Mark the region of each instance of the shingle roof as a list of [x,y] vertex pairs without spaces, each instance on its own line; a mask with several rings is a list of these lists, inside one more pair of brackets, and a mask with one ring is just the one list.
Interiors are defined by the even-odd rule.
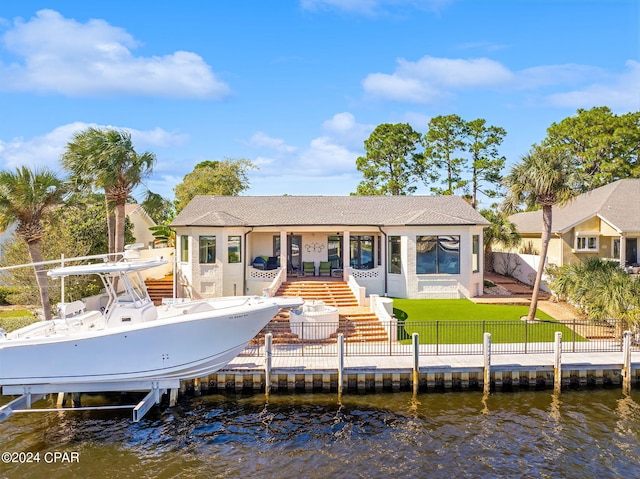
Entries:
[[171,226],[271,226],[366,225],[394,226],[405,225],[488,225],[489,223],[462,198],[454,196],[196,196],[174,219]]
[[[594,216],[598,216],[620,232],[631,233],[640,232],[640,179],[622,179],[580,195],[562,207],[552,207],[552,233],[563,233]],[[542,211],[518,213],[509,218],[516,226],[520,233],[541,233],[542,225]]]

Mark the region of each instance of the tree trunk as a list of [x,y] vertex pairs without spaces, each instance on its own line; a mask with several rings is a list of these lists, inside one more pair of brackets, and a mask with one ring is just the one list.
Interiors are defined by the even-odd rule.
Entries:
[[484,248],[484,271],[487,272],[494,272],[493,252],[491,247],[489,246],[488,246]]
[[[51,320],[52,318],[51,308],[49,296],[49,290],[48,279],[44,265],[40,264],[41,265],[34,265],[35,273],[40,295],[40,298],[44,314],[44,320]],[[27,243],[30,256],[33,263],[39,263],[43,261],[39,245],[41,245],[39,241]]]
[[115,252],[120,253],[124,251],[124,243],[125,215],[125,203],[118,201],[115,206]]
[[541,244],[540,259],[532,294],[530,306],[527,318],[528,321],[535,319],[540,288],[549,244],[551,235],[552,221],[552,205],[544,205],[542,209],[543,225],[541,237]]
[[107,220],[108,238],[108,253],[115,253],[115,218],[112,204],[108,198],[105,194],[105,203]]

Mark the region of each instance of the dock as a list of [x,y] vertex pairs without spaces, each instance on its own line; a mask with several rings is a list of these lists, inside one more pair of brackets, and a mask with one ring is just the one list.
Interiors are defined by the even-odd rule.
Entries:
[[207,391],[306,392],[370,393],[404,391],[425,392],[458,391],[512,391],[522,389],[571,389],[595,387],[620,387],[627,389],[640,384],[640,351],[629,346],[622,352],[561,352],[561,348],[552,353],[506,354],[419,355],[367,356],[239,356],[215,374],[191,381],[181,381],[182,393],[192,389],[196,394]]

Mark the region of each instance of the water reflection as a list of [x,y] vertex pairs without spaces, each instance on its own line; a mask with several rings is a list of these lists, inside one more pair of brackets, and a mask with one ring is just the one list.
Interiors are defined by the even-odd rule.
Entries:
[[124,411],[29,414],[19,414],[0,424],[3,451],[78,451],[80,464],[0,464],[0,477],[205,477],[232,478],[417,477],[439,478],[512,477],[524,478],[543,477],[583,478],[639,477],[640,409],[634,394],[624,397],[619,390],[570,391],[559,395],[542,392],[524,392],[486,395],[475,393],[345,395],[339,398],[328,394],[270,395],[268,402],[263,395],[209,395],[184,400],[175,408],[154,410],[139,423],[134,423]]

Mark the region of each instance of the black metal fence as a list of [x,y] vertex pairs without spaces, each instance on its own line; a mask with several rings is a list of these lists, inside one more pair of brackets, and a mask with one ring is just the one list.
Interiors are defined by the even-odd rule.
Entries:
[[[440,320],[419,322],[343,321],[339,323],[313,323],[291,324],[287,322],[272,322],[251,342],[241,355],[247,356],[264,354],[265,334],[272,333],[272,356],[336,356],[338,346],[338,335],[342,334],[345,355],[356,356],[397,356],[413,354],[411,343],[412,333],[418,333],[420,355],[463,355],[482,354],[484,332],[491,334],[492,354],[552,353],[554,349],[554,338],[557,331],[562,333],[562,352],[622,352],[622,336],[625,329],[629,329],[629,324],[618,320],[574,320],[569,322],[509,320],[453,321]],[[639,334],[633,337],[635,348],[640,338]]]

